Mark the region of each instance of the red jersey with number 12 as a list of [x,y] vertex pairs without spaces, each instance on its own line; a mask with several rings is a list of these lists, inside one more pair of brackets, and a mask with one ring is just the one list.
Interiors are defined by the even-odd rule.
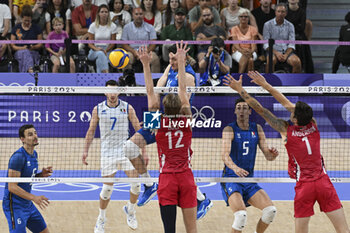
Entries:
[[192,152],[191,147],[192,131],[190,125],[186,122],[191,120],[184,117],[178,118],[174,118],[162,117],[161,122],[161,128],[157,130],[156,138],[159,160],[160,169],[160,173],[164,173],[183,172],[191,168],[191,160]]
[[292,178],[296,178],[298,182],[299,181],[311,181],[316,180],[323,176],[326,172],[324,165],[322,156],[320,152],[320,134],[316,125],[312,122],[305,126],[289,125],[287,131],[287,142],[285,146],[287,150],[290,162],[294,161],[295,166],[288,166],[288,172]]

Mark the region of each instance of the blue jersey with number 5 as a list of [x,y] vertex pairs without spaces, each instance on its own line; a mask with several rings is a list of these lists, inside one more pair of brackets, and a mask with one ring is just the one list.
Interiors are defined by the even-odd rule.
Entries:
[[[239,167],[249,172],[248,178],[254,176],[254,168],[256,156],[256,152],[259,139],[256,122],[249,122],[249,130],[243,130],[238,126],[236,122],[232,122],[228,126],[232,127],[234,134],[234,139],[232,140],[230,156],[233,162]],[[224,177],[237,177],[233,170],[225,166],[223,174]]]
[[[9,161],[8,169],[12,169],[21,173],[20,177],[33,177],[37,174],[38,168],[37,153],[34,149],[34,153],[31,155],[27,153],[23,147],[22,147],[14,153],[11,157]],[[22,198],[16,195],[9,192],[8,187],[8,183],[6,183],[4,193],[4,197],[3,199],[4,203],[10,202],[24,208],[29,205],[31,201]],[[32,188],[32,183],[18,183],[18,186],[25,190],[25,191],[30,193]]]

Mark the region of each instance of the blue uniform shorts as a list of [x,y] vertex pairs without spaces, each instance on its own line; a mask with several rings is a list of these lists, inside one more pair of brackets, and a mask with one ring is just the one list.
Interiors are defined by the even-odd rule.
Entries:
[[221,186],[223,198],[228,206],[229,206],[228,200],[231,195],[235,192],[239,192],[241,195],[245,204],[247,207],[251,205],[248,204],[248,201],[255,193],[261,189],[263,189],[256,183],[221,183]]
[[150,129],[146,129],[142,128],[137,131],[137,132],[141,134],[144,138],[147,144],[148,145],[156,142],[155,133],[152,133]]
[[47,226],[41,214],[38,210],[33,203],[28,207],[23,208],[23,207],[16,205],[10,207],[9,202],[5,201],[3,204],[3,210],[8,222],[9,228],[10,233],[26,233],[26,228],[28,228],[32,233],[38,233],[46,229]]

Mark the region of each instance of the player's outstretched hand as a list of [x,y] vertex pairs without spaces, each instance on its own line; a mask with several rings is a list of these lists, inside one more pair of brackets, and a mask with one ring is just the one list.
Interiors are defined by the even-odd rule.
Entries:
[[139,58],[142,63],[142,64],[146,65],[144,64],[150,64],[152,59],[152,52],[148,52],[148,49],[146,45],[141,45],[143,46],[140,46],[137,52]]
[[52,175],[53,171],[53,170],[52,166],[48,166],[48,167],[42,169],[42,177],[48,177]]
[[237,176],[242,177],[246,177],[248,174],[249,176],[249,172],[237,166],[233,171],[234,171]]
[[191,48],[187,48],[187,41],[185,44],[181,39],[181,42],[180,43],[176,42],[177,51],[175,55],[175,57],[176,57],[178,61],[185,61],[187,57],[187,53],[190,49]]
[[39,206],[40,208],[40,209],[44,210],[47,206],[48,208],[49,203],[50,203],[46,197],[42,195],[43,196],[34,196],[33,202]]
[[273,158],[274,160],[279,154],[279,153],[277,149],[273,147],[272,147],[268,149],[270,150],[269,151]]
[[248,76],[252,79],[251,82],[263,87],[268,84],[266,81],[266,79],[257,71],[249,71],[248,74]]
[[84,165],[88,165],[87,160],[86,162],[88,155],[89,154],[84,152],[82,157],[82,161]]
[[223,84],[232,88],[232,89],[237,91],[242,88],[242,77],[244,76],[240,75],[240,77],[238,81],[233,78],[230,74],[227,74],[223,80]]

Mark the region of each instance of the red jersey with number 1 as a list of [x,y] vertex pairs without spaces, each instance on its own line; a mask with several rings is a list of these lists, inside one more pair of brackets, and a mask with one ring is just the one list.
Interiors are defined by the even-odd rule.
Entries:
[[[311,181],[316,180],[323,176],[326,172],[324,165],[322,156],[320,152],[320,134],[316,125],[312,121],[308,125],[304,126],[290,125],[287,130],[287,142],[285,146],[287,150],[290,162],[288,168],[288,172],[291,178],[295,178],[299,181]],[[294,162],[295,166],[291,166],[291,162]]]
[[157,130],[156,138],[159,160],[160,169],[160,173],[166,173],[183,172],[191,168],[191,160],[192,152],[191,147],[192,131],[190,125],[188,124],[190,120],[184,117],[178,118],[174,118],[162,117],[161,122],[161,128]]

